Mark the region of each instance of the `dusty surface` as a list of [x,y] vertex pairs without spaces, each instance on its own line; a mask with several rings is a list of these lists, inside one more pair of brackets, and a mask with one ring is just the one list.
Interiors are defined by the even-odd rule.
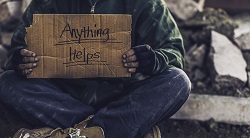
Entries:
[[162,132],[162,137],[165,138],[249,138],[250,136],[250,126],[229,125],[229,124],[218,123],[213,120],[211,120],[204,122],[185,120],[166,120],[159,124],[160,128]]

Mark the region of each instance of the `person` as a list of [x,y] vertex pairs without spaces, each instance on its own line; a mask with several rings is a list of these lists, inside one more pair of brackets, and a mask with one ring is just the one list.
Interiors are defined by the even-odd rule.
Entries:
[[[71,1],[67,0],[33,0],[25,12],[13,36],[12,41],[11,49],[9,53],[9,61],[7,67],[9,70],[3,73],[0,79],[0,100],[5,104],[13,108],[25,119],[36,126],[47,127],[55,129],[59,127],[64,129],[73,126],[78,123],[93,115],[84,126],[87,128],[97,128],[102,129],[106,138],[136,138],[143,137],[155,124],[164,119],[169,118],[182,106],[188,97],[191,88],[191,84],[189,79],[182,69],[183,63],[184,50],[182,37],[174,20],[170,13],[164,0],[75,0]],[[30,74],[39,63],[39,59],[35,52],[29,51],[24,39],[26,34],[25,28],[32,24],[32,14],[128,14],[132,15],[132,48],[122,55],[124,66],[129,72],[134,74],[132,78],[110,78],[54,79],[27,79],[26,75]],[[29,134],[20,133],[18,137],[31,136],[32,129]]]

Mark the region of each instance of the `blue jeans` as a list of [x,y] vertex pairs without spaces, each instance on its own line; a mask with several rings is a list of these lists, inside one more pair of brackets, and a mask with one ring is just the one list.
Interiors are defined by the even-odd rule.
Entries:
[[119,98],[114,98],[100,108],[96,108],[93,106],[78,100],[48,79],[28,79],[18,75],[13,71],[6,71],[0,78],[0,99],[5,105],[15,109],[23,118],[35,125],[40,125],[42,124],[53,128],[60,127],[64,128],[67,127],[71,127],[75,124],[85,120],[90,115],[95,115],[93,119],[90,122],[89,126],[98,126],[102,127],[107,138],[135,138],[142,137],[154,125],[163,119],[171,117],[184,103],[188,97],[191,87],[191,83],[187,76],[182,70],[176,68],[172,68],[158,75],[153,76],[132,85],[126,93],[121,93]]

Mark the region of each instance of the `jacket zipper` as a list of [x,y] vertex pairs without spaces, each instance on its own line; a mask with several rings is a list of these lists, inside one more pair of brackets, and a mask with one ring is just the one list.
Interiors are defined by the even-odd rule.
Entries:
[[94,2],[93,4],[92,0],[89,0],[92,6],[91,9],[90,13],[93,13],[91,14],[95,13],[95,7],[97,3],[99,0],[96,0],[95,4]]

